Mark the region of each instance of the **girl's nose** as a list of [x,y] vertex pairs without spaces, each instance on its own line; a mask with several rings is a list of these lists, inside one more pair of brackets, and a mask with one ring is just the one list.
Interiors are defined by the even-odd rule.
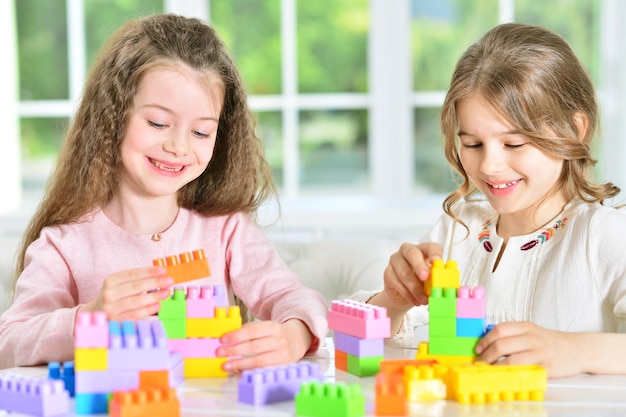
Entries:
[[164,142],[163,146],[164,150],[173,154],[178,155],[185,155],[188,151],[189,147],[189,143],[188,139],[184,133],[179,132],[173,133],[172,131],[172,135]]
[[506,164],[505,157],[501,151],[495,147],[485,147],[483,154],[481,162],[480,167],[481,172],[486,175],[491,175],[496,174],[502,171]]

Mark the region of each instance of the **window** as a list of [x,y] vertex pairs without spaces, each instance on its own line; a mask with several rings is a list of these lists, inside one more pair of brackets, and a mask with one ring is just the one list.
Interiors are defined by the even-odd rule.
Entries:
[[299,0],[14,0],[19,76],[19,142],[22,158],[21,181],[26,208],[20,210],[21,218],[32,212],[44,185],[67,124],[82,89],[85,73],[99,48],[112,31],[128,18],[163,11],[194,15],[211,21],[227,44],[243,76],[250,95],[250,102],[258,117],[258,129],[280,190],[284,226],[331,230],[351,225],[355,229],[405,230],[432,223],[439,212],[442,198],[455,184],[441,150],[438,114],[455,62],[466,47],[498,22],[517,21],[546,26],[566,37],[589,70],[597,86],[603,110],[603,147],[598,174],[626,187],[626,167],[618,158],[626,153],[626,145],[618,139],[626,133],[626,123],[620,113],[626,96],[626,59],[619,41],[626,36],[621,17],[626,15],[626,5],[616,0],[545,0],[540,3],[510,0],[439,0],[336,0],[329,3]]

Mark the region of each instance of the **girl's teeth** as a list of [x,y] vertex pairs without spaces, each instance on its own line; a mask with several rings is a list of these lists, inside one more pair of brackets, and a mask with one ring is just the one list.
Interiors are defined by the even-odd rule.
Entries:
[[499,189],[503,189],[508,187],[516,183],[518,181],[515,181],[504,184],[496,185],[492,185],[491,184],[492,188]]
[[175,168],[163,165],[156,161],[153,161],[153,164],[158,168],[162,170],[173,172],[177,172],[181,171],[182,167],[182,166]]

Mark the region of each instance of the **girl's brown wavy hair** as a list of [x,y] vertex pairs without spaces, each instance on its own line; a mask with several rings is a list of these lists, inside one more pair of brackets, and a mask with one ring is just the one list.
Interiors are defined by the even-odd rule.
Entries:
[[569,45],[562,37],[542,27],[513,23],[498,25],[468,48],[458,61],[441,111],[440,120],[446,158],[453,168],[461,176],[461,184],[443,201],[443,208],[446,213],[465,226],[454,212],[454,205],[463,199],[470,199],[477,191],[462,166],[458,151],[459,120],[456,111],[457,102],[472,94],[479,94],[516,130],[525,135],[529,141],[546,153],[564,160],[562,173],[552,192],[562,190],[566,199],[578,198],[590,202],[601,202],[617,195],[621,190],[611,183],[595,184],[590,178],[589,170],[597,161],[592,157],[590,147],[598,122],[598,106],[593,84],[586,70]]
[[95,208],[106,205],[118,190],[120,167],[120,142],[124,135],[136,90],[147,70],[160,65],[182,65],[222,81],[224,89],[224,98],[214,153],[206,170],[197,178],[180,189],[178,193],[179,205],[207,216],[222,215],[238,212],[254,213],[264,201],[276,195],[270,168],[264,158],[263,144],[255,133],[255,121],[247,103],[247,95],[239,73],[214,29],[200,20],[169,14],[161,14],[129,21],[117,30],[102,48],[87,78],[81,102],[71,123],[58,157],[57,165],[50,179],[44,196],[24,235],[16,265],[16,279],[24,268],[25,249],[38,238],[43,227],[77,222]]

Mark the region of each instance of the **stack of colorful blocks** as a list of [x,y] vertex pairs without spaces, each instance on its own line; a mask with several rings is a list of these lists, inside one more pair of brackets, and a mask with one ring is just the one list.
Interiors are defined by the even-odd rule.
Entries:
[[126,321],[107,321],[106,312],[80,312],[77,317],[75,328],[75,393],[77,414],[91,414],[106,413],[108,409],[108,398],[111,393],[120,390],[134,390],[142,388],[151,388],[176,387],[183,381],[183,363],[179,353],[170,353],[164,328],[160,320],[140,320],[136,322]]
[[429,341],[427,345],[427,356],[424,356],[424,344],[418,352],[417,359],[429,357],[436,359],[441,363],[449,364],[472,363],[476,355],[474,349],[480,338],[485,334],[486,324],[486,318],[484,288],[479,286],[473,288],[460,286],[460,274],[456,261],[451,260],[444,264],[443,260],[434,260],[431,270],[431,277],[425,284],[425,288],[429,297]]
[[376,375],[379,370],[380,363],[384,356],[384,339],[390,336],[390,321],[385,308],[351,300],[333,300],[328,315],[329,328],[334,331],[335,356],[335,367],[339,369],[360,377]]
[[222,368],[222,364],[228,359],[216,356],[216,349],[221,345],[220,338],[224,333],[239,329],[242,325],[241,313],[238,306],[229,306],[223,285],[203,286],[175,287],[170,298],[162,301],[158,316],[167,334],[169,350],[180,352],[184,363],[184,374],[185,378],[204,377],[221,377],[228,375]]
[[64,381],[38,377],[19,376],[6,373],[0,374],[0,409],[22,414],[27,414],[44,417],[64,415],[69,413],[69,394],[64,385]]

